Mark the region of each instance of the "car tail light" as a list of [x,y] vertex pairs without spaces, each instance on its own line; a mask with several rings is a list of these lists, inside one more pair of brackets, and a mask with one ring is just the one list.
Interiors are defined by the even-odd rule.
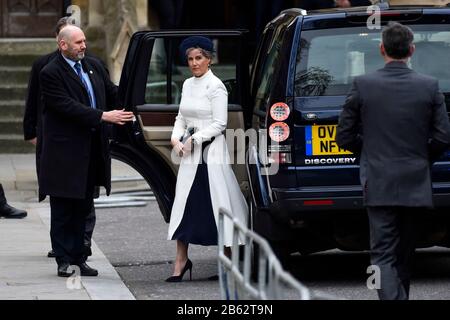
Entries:
[[291,153],[271,153],[270,156],[270,162],[274,163],[283,164],[288,164],[292,163],[292,160]]
[[304,206],[330,206],[334,204],[334,201],[332,200],[306,200],[303,202]]
[[281,103],[276,103],[273,105],[272,106],[270,110],[270,114],[273,120],[278,121],[284,121],[288,118],[290,113],[290,109],[288,105],[285,103],[279,102]]
[[290,129],[288,125],[286,123],[282,122],[277,122],[272,124],[269,128],[269,135],[272,140],[279,143],[284,141],[287,140],[290,134]]
[[[286,103],[282,102],[277,102],[272,105],[269,111],[270,116],[269,123],[272,121],[276,121],[270,125],[268,132],[271,139],[268,144],[268,155],[269,162],[273,163],[284,164],[288,164],[292,163],[292,156],[291,151],[292,147],[287,140],[290,136],[290,126],[286,123],[289,117],[290,113],[290,108]],[[283,144],[278,144],[282,142],[286,142]]]

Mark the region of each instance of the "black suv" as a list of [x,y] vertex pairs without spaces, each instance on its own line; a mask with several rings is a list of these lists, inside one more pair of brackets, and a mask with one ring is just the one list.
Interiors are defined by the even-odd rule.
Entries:
[[[129,164],[142,174],[154,192],[165,220],[169,220],[171,206],[174,196],[177,167],[170,161],[170,136],[178,107],[183,80],[190,76],[188,67],[182,63],[178,50],[179,41],[190,35],[197,34],[213,38],[218,53],[213,68],[214,73],[223,80],[229,92],[229,118],[228,129],[240,129],[255,132],[258,140],[245,138],[247,142],[231,149],[235,160],[245,159],[244,164],[234,164],[233,168],[249,203],[249,225],[268,240],[279,255],[296,251],[306,253],[335,248],[346,250],[362,250],[368,248],[368,234],[367,219],[363,206],[359,174],[358,157],[337,147],[335,140],[336,127],[341,109],[354,77],[381,68],[384,63],[378,48],[381,38],[381,30],[369,28],[367,22],[374,16],[365,7],[342,10],[338,9],[310,12],[299,9],[286,10],[268,24],[261,38],[250,73],[246,34],[243,30],[139,32],[132,37],[120,83],[120,94],[123,105],[130,106],[137,116],[135,124],[115,129],[111,147],[113,157]],[[411,27],[415,33],[416,52],[410,62],[410,68],[437,78],[450,106],[450,8],[438,7],[391,6],[381,3],[379,15],[381,26],[390,21],[398,21]],[[422,221],[419,246],[449,246],[450,166],[450,152],[433,165],[433,186],[436,209],[425,214]]]

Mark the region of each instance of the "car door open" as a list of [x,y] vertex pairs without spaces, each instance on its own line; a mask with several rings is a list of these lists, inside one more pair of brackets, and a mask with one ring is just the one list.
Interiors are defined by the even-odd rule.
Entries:
[[[179,51],[179,45],[184,38],[194,35],[208,36],[213,41],[215,52],[211,68],[216,76],[225,84],[228,92],[228,130],[245,129],[244,116],[246,108],[249,68],[246,46],[246,31],[231,30],[205,31],[166,31],[140,32],[134,35],[131,40],[120,83],[120,101],[136,114],[136,121],[132,129],[128,128],[126,133],[118,127],[113,138],[117,143],[111,147],[119,146],[121,140],[126,139],[126,145],[131,145],[147,158],[144,162],[156,160],[160,165],[152,169],[146,169],[150,175],[163,175],[175,177],[178,167],[171,159],[171,148],[170,140],[181,97],[183,82],[192,76],[185,59]],[[233,160],[233,169],[241,185],[245,185],[246,175],[244,162],[239,165]],[[245,152],[245,146],[240,145],[229,153],[235,159]],[[123,152],[129,152],[116,147],[116,153],[123,153],[119,157],[127,157]],[[162,165],[170,170],[160,170]],[[146,163],[139,166],[149,167]],[[155,193],[159,192],[152,186]]]

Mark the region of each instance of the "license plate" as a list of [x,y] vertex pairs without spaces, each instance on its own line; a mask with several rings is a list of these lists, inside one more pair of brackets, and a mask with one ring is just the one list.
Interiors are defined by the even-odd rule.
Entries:
[[336,136],[337,125],[319,125],[317,126],[309,126],[305,127],[305,137],[306,155],[309,156],[339,155],[348,155],[353,153],[341,148],[340,149],[335,140]]

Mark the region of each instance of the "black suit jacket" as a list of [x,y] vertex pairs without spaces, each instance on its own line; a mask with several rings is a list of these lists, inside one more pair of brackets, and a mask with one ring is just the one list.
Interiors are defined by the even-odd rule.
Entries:
[[350,0],[351,5],[355,7],[358,6],[370,6],[373,4],[368,0]]
[[33,63],[30,75],[28,86],[24,117],[23,121],[24,139],[29,140],[36,138],[39,140],[41,125],[41,116],[42,108],[40,87],[39,78],[39,74],[44,67],[58,55],[59,51],[57,50],[49,54],[43,56],[39,58]]
[[[30,74],[23,122],[24,139],[29,140],[37,138],[36,147],[36,166],[37,176],[39,176],[40,166],[40,161],[42,146],[42,113],[43,107],[42,103],[41,88],[39,79],[39,75],[43,68],[60,54],[58,49],[56,51],[38,58],[33,64]],[[107,68],[103,61],[94,56],[87,54],[88,59],[97,59],[103,66],[109,76],[109,73]],[[46,197],[40,194],[39,198],[41,201]]]
[[357,153],[361,152],[360,171],[361,182],[364,187],[366,206],[387,206],[432,207],[432,197],[430,148],[440,145],[442,152],[450,143],[450,126],[443,95],[439,90],[438,81],[431,77],[417,73],[401,62],[392,62],[374,73],[355,78],[352,88],[348,96],[339,120],[336,139],[339,146]]
[[[40,159],[42,144],[42,121],[41,117],[42,111],[42,105],[41,92],[39,78],[39,74],[43,68],[59,54],[59,50],[57,50],[49,54],[42,56],[33,63],[28,85],[28,89],[23,122],[24,139],[29,140],[37,138],[36,147],[36,168],[37,174],[39,177]],[[42,195],[39,195],[39,200],[41,201],[46,197]]]
[[85,57],[82,61],[83,68],[89,75],[95,94],[97,109],[89,107],[89,96],[81,81],[71,66],[70,66],[59,53],[56,58],[49,63],[42,69],[40,76],[43,104],[43,111],[42,152],[40,162],[39,182],[40,194],[68,198],[85,198],[88,179],[89,164],[91,156],[91,146],[94,129],[100,132],[101,146],[100,152],[102,159],[98,159],[102,166],[102,175],[104,179],[98,184],[105,187],[108,195],[110,191],[111,170],[107,128],[107,124],[101,121],[102,112],[116,107],[117,95],[117,87],[110,81],[109,76],[102,64],[96,59]]
[[326,9],[335,7],[335,3],[334,0],[312,0],[314,1],[309,0],[311,1],[306,1],[307,10]]

